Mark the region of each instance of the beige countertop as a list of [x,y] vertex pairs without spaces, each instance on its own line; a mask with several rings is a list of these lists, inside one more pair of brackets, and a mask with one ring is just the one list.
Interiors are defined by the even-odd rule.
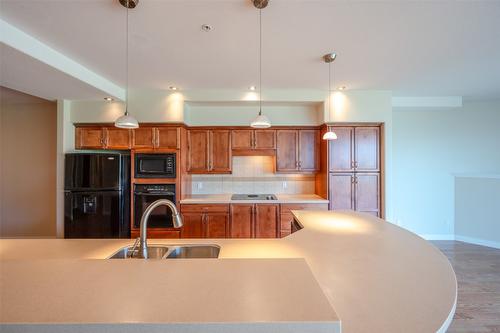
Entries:
[[280,194],[276,195],[277,200],[231,200],[231,194],[202,194],[198,195],[192,195],[180,201],[181,204],[227,204],[234,203],[232,204],[241,203],[264,203],[271,204],[269,203],[284,204],[328,204],[329,201],[315,194]]
[[[306,211],[293,211],[304,229],[282,239],[269,239],[155,240],[150,243],[182,244],[191,243],[208,243],[221,245],[220,259],[197,259],[173,261],[115,260],[84,260],[106,258],[123,245],[130,244],[131,240],[0,240],[2,273],[1,294],[3,303],[10,305],[0,307],[2,323],[35,320],[42,323],[58,321],[97,322],[101,315],[103,320],[110,320],[107,316],[80,311],[81,317],[71,318],[72,308],[61,312],[60,317],[54,318],[54,309],[66,308],[74,302],[99,309],[102,303],[110,305],[121,299],[119,311],[113,316],[109,310],[104,311],[119,323],[151,323],[152,319],[146,304],[150,301],[161,307],[164,314],[171,308],[179,307],[184,310],[191,302],[199,301],[211,308],[207,310],[197,305],[189,315],[176,311],[172,314],[165,314],[165,318],[189,325],[206,323],[202,331],[233,332],[321,332],[326,329],[335,332],[337,314],[341,321],[342,332],[371,332],[398,333],[445,332],[454,314],[457,288],[454,272],[446,257],[436,248],[416,235],[369,215],[350,212]],[[102,285],[102,281],[108,286],[113,286],[111,296]],[[180,297],[175,288],[175,283],[184,296]],[[163,294],[162,290],[172,292],[173,297]],[[321,292],[317,290],[312,276],[316,279]],[[155,291],[154,285],[160,283],[161,289]],[[33,250],[40,260],[33,260]],[[178,329],[171,332],[193,332]],[[330,307],[325,305],[323,297],[328,300]],[[232,328],[223,326],[231,321]],[[118,275],[122,279],[113,284]],[[151,283],[144,281],[150,275]],[[255,279],[245,279],[253,274]],[[269,323],[279,326],[270,328]],[[291,260],[285,258],[304,258]]]

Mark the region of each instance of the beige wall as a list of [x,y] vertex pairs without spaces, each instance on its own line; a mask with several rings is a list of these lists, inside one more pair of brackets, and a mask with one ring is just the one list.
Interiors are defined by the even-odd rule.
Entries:
[[43,100],[0,87],[0,193],[0,237],[56,237],[56,153],[57,117],[56,103]]

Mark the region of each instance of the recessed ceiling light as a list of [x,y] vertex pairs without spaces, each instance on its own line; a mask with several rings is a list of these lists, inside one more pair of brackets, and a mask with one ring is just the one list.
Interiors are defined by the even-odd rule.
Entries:
[[207,32],[209,32],[213,30],[213,26],[207,24],[203,24],[201,27],[202,31]]
[[110,97],[106,97],[103,99],[109,102],[114,100],[114,99]]
[[173,90],[174,91],[178,90],[178,87],[174,86],[170,86],[169,89],[169,90]]
[[341,86],[337,89],[341,91],[346,90],[346,86]]
[[256,86],[251,86],[250,85],[249,90],[254,91],[256,90]]

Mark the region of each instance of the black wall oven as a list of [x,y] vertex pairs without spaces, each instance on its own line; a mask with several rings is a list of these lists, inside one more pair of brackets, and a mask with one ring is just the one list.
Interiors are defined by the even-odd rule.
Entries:
[[161,154],[151,153],[140,153],[135,155],[135,178],[176,178],[176,154],[174,153]]
[[[140,228],[140,223],[143,213],[150,204],[159,199],[167,199],[176,204],[175,184],[136,184],[134,188],[134,228]],[[148,221],[148,228],[173,228],[172,213],[171,208],[164,206],[160,206],[153,210]]]

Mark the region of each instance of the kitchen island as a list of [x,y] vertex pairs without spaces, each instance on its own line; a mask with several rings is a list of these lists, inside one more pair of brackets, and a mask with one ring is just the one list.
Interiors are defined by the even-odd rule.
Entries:
[[72,324],[82,331],[132,332],[140,328],[150,331],[191,332],[338,332],[445,332],[455,311],[457,287],[455,275],[449,262],[439,250],[418,236],[370,215],[347,212],[315,211],[293,211],[303,229],[283,239],[150,240],[150,244],[215,244],[221,247],[219,259],[133,260],[103,260],[123,246],[131,244],[131,240],[1,240],[1,323],[5,331],[63,331]]

